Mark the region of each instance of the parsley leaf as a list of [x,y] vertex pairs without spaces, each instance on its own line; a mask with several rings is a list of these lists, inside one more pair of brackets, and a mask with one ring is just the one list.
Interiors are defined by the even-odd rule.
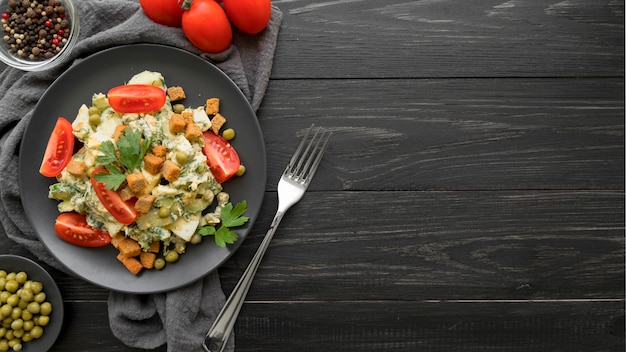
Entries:
[[[96,162],[103,164],[110,173],[102,172],[94,175],[95,179],[100,182],[104,183],[107,189],[117,190],[122,185],[125,180],[125,172],[131,173],[140,167],[144,157],[151,143],[151,139],[146,139],[142,140],[142,134],[139,130],[127,128],[115,144],[111,141],[106,141],[101,144],[99,150],[102,153],[96,158]],[[118,166],[122,167],[121,171]]]
[[233,206],[231,202],[225,204],[221,210],[221,225],[216,230],[215,226],[203,226],[196,231],[202,236],[213,235],[216,245],[220,247],[224,247],[228,244],[233,244],[239,236],[229,228],[241,226],[246,223],[249,219],[247,216],[243,216],[247,208],[247,203],[245,200]]
[[117,190],[126,179],[126,175],[117,168],[112,164],[110,164],[105,166],[109,173],[105,172],[101,172],[94,175],[95,179],[100,182],[105,184],[105,188],[113,190]]

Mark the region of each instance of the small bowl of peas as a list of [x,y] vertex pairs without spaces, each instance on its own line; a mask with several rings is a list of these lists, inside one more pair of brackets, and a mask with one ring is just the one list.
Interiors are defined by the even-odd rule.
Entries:
[[78,40],[80,26],[79,17],[72,0],[0,0],[0,12],[2,27],[2,39],[0,43],[0,60],[6,64],[15,68],[26,71],[43,71],[54,67],[66,61],[72,49]]
[[60,332],[63,324],[64,309],[61,294],[53,279],[45,269],[35,262],[27,258],[14,255],[0,255],[0,351],[47,351],[52,347]]

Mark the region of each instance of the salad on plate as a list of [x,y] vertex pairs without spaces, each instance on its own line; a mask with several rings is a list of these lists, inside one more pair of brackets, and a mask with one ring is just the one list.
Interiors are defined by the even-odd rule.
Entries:
[[184,107],[185,93],[183,87],[167,87],[161,72],[144,71],[130,78],[127,84],[110,89],[107,94],[94,93],[90,106],[82,104],[73,123],[60,116],[49,139],[40,170],[41,175],[56,178],[57,182],[50,186],[48,197],[58,201],[59,214],[54,225],[55,233],[64,240],[75,245],[93,247],[112,245],[118,249],[117,259],[135,276],[145,269],[161,269],[168,263],[176,262],[189,244],[199,244],[204,236],[213,235],[218,247],[236,242],[237,236],[231,229],[247,222],[245,200],[233,205],[221,185],[233,177],[242,176],[245,170],[236,151],[230,143],[235,131],[225,127],[226,118],[219,113],[219,98],[209,98],[203,106]]

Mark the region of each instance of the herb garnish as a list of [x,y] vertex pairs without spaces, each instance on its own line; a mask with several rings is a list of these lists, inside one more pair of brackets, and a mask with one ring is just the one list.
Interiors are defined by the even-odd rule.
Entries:
[[136,129],[126,128],[124,132],[119,138],[115,145],[110,139],[102,143],[99,149],[102,154],[96,158],[96,162],[103,164],[110,173],[101,172],[93,176],[98,181],[104,183],[107,189],[117,190],[126,179],[126,172],[131,173],[140,167],[144,157],[151,143],[151,139],[142,139],[142,133]]
[[238,203],[234,206],[230,202],[224,205],[221,210],[221,225],[216,230],[215,226],[204,226],[198,229],[196,232],[203,236],[214,235],[216,245],[220,247],[224,247],[228,244],[233,244],[239,236],[229,228],[238,227],[243,225],[250,219],[242,214],[246,213],[247,203],[245,200]]

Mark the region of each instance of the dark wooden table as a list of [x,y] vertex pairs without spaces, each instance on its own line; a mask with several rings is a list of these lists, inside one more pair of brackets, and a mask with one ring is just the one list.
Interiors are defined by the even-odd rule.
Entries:
[[[464,1],[350,0],[339,1],[273,0],[285,14],[268,92],[258,114],[267,147],[268,179],[262,213],[240,251],[219,270],[225,292],[230,292],[257,248],[277,206],[276,183],[298,140],[297,134],[313,122],[331,128],[336,134],[306,197],[286,215],[258,273],[236,325],[236,351],[623,351],[625,299],[624,86],[624,0],[539,1],[535,0]],[[53,351],[134,351],[115,339],[109,329],[106,303],[108,291],[50,269],[60,286],[66,302],[66,322]],[[1,235],[0,252],[32,256]]]

